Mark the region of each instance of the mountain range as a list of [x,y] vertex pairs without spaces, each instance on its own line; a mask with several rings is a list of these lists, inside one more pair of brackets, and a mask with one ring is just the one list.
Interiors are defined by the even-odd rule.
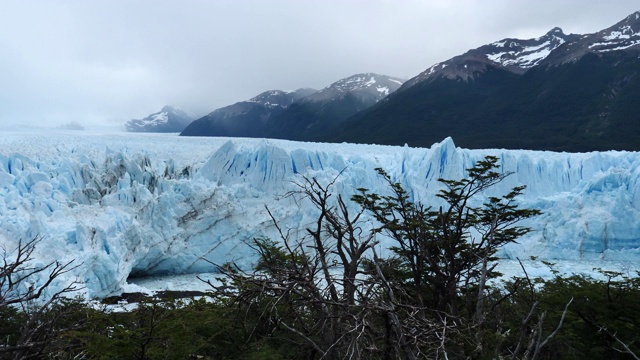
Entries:
[[482,46],[431,67],[408,81],[397,91],[374,106],[355,115],[332,130],[330,135],[316,140],[338,142],[342,141],[385,144],[409,144],[413,146],[428,146],[448,136],[454,137],[457,145],[468,148],[500,148],[566,151],[619,150],[640,150],[640,31],[640,12],[635,12],[610,28],[588,35],[565,34],[557,27],[541,37],[527,40],[506,39]]
[[351,116],[370,107],[400,87],[404,83],[401,79],[370,73],[352,75],[337,81],[319,91],[305,88],[293,91],[271,90],[263,93],[249,100],[218,109],[190,124],[181,134],[187,136],[222,136],[245,137],[264,137],[295,140],[312,140],[332,129]]
[[304,88],[292,91],[272,90],[266,91],[246,101],[242,101],[213,111],[207,115],[194,121],[180,133],[184,136],[220,136],[243,137],[264,137],[271,119],[284,111],[294,102],[317,91]]
[[319,91],[304,88],[293,91],[272,90],[264,92],[251,99],[218,109],[186,126],[181,135],[200,136],[261,137],[308,141],[368,143],[427,147],[447,137],[453,137],[459,146],[470,148],[497,148],[566,151],[621,150],[640,150],[640,77],[640,12],[635,12],[613,26],[592,34],[566,34],[559,28],[554,28],[542,36],[531,39],[508,38],[472,49],[463,54],[433,65],[407,81],[374,73],[357,74],[338,81]]

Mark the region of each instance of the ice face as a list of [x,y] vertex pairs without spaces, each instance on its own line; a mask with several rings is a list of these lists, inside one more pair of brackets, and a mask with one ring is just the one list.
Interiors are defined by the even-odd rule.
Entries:
[[535,229],[518,242],[502,249],[499,255],[506,259],[537,257],[548,259],[594,262],[610,261],[637,262],[640,258],[640,152],[598,152],[579,154],[506,150],[469,150],[456,148],[450,138],[427,149],[368,145],[306,143],[259,139],[185,138],[172,135],[148,134],[26,134],[4,133],[0,141],[0,245],[11,251],[20,239],[43,237],[34,259],[39,263],[76,260],[81,266],[51,289],[75,278],[86,285],[87,297],[99,297],[119,292],[129,276],[194,273],[213,269],[203,258],[219,265],[230,260],[248,268],[256,258],[247,243],[256,236],[278,237],[265,206],[292,236],[304,236],[304,227],[314,221],[315,209],[299,197],[285,197],[305,175],[326,185],[335,179],[334,192],[348,199],[359,187],[382,193],[388,190],[374,169],[380,167],[409,190],[413,200],[438,205],[439,178],[456,179],[465,177],[465,170],[487,155],[498,156],[502,171],[514,173],[484,196],[506,194],[513,186],[528,185],[520,205],[543,210],[543,215],[524,223]]

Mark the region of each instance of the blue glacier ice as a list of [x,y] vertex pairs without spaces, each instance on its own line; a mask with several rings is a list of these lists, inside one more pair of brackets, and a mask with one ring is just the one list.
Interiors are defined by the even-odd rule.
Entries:
[[10,252],[20,239],[43,238],[33,257],[37,264],[75,259],[81,266],[54,285],[53,290],[74,279],[84,283],[87,297],[101,297],[121,292],[129,277],[205,272],[213,269],[202,257],[216,263],[235,261],[242,266],[250,266],[256,257],[246,243],[256,236],[278,237],[265,205],[293,236],[300,236],[317,213],[301,198],[283,197],[306,175],[326,184],[335,179],[334,191],[347,198],[360,187],[383,193],[388,190],[374,169],[380,167],[410,190],[413,199],[428,204],[439,204],[434,195],[440,188],[439,178],[463,178],[466,169],[487,155],[498,156],[502,171],[514,173],[484,196],[503,194],[516,185],[528,186],[520,200],[522,206],[540,209],[544,214],[523,224],[535,229],[516,243],[504,247],[499,254],[504,259],[536,257],[557,261],[576,261],[597,266],[609,262],[637,264],[640,259],[640,152],[617,152],[565,153],[507,150],[471,150],[456,148],[451,138],[427,148],[419,148],[367,145],[309,143],[259,139],[183,138],[173,135],[142,134],[5,133],[0,138],[0,245]]

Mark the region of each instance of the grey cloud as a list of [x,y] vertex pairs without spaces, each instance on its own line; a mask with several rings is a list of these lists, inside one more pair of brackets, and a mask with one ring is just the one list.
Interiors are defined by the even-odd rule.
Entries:
[[633,0],[596,1],[472,0],[457,1],[325,0],[304,1],[288,0],[201,1],[153,0],[127,1],[121,0],[15,1],[0,2],[0,126],[13,123],[35,122],[52,125],[68,122],[122,122],[135,117],[140,118],[170,103],[199,116],[221,106],[249,98],[266,89],[321,88],[338,79],[360,72],[374,72],[409,78],[433,64],[489,42],[508,37],[536,37],[557,26],[574,33],[594,32],[613,24],[640,7]]

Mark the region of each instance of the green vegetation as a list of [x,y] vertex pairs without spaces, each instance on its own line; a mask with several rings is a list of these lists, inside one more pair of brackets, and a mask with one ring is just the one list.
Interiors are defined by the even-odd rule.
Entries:
[[[518,226],[518,221],[538,214],[535,210],[519,208],[515,200],[525,187],[517,187],[503,196],[476,201],[477,195],[510,175],[496,171],[497,158],[487,157],[468,170],[468,177],[460,180],[440,180],[444,188],[438,195],[443,205],[430,207],[411,201],[408,192],[381,170],[379,174],[390,184],[387,194],[374,194],[362,188],[349,202],[331,193],[332,184],[324,185],[313,179],[304,179],[297,190],[287,194],[310,202],[319,211],[316,220],[303,238],[294,238],[274,220],[281,239],[254,238],[253,245],[259,259],[254,270],[242,269],[232,263],[220,264],[221,284],[212,284],[207,296],[197,299],[146,298],[129,310],[91,304],[57,295],[43,306],[38,288],[19,293],[6,286],[20,283],[25,269],[36,274],[68,270],[70,264],[50,264],[42,268],[30,267],[30,255],[37,241],[24,244],[21,257],[4,253],[0,281],[0,358],[15,359],[440,359],[637,359],[640,352],[640,278],[601,270],[602,278],[576,275],[564,277],[551,268],[556,277],[547,280],[530,278],[523,267],[523,275],[497,284],[494,255],[501,246],[514,241],[530,229]],[[389,256],[381,256],[377,237],[384,233],[393,243]],[[365,214],[371,215],[376,223],[362,222]]]

